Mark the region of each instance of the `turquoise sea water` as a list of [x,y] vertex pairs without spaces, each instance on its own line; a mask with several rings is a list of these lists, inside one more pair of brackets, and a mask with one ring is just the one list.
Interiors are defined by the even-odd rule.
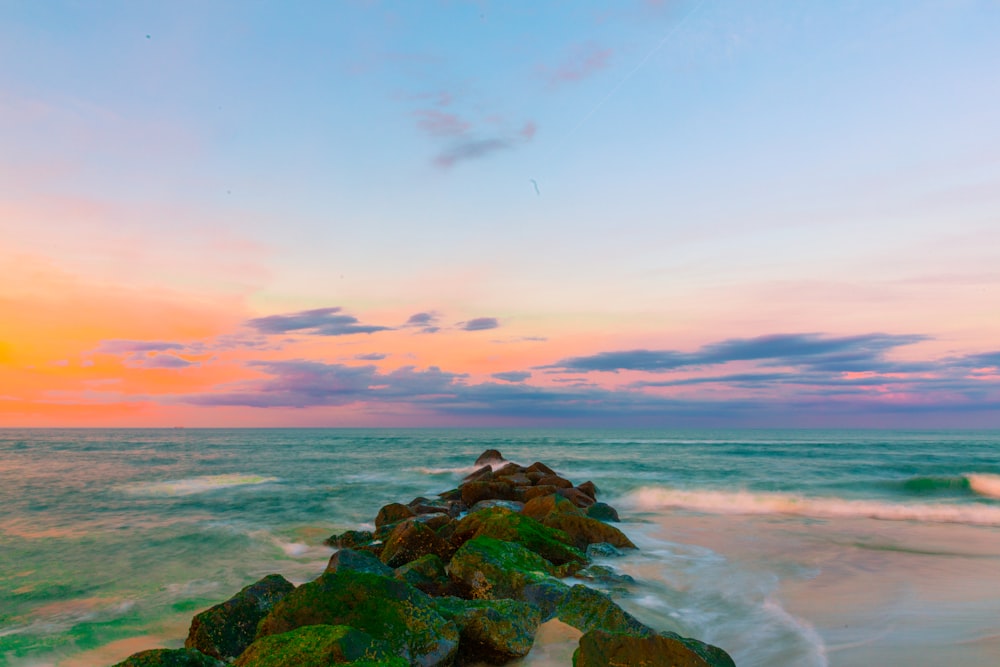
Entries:
[[[369,523],[381,505],[454,488],[482,450],[495,447],[517,462],[544,461],[575,482],[594,480],[604,500],[618,507],[641,551],[608,563],[638,578],[638,586],[619,592],[621,603],[647,623],[706,639],[729,650],[741,665],[953,664],[1000,665],[1000,432],[770,431],[268,430],[172,430],[0,430],[0,665],[103,665],[141,648],[181,644],[189,617],[267,573],[278,572],[298,583],[319,575],[331,552],[321,541],[329,534]],[[560,664],[542,646],[535,664]]]

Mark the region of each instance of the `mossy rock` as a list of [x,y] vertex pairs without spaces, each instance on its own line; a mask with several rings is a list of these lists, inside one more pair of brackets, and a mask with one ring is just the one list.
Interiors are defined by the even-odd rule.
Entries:
[[416,516],[416,513],[409,507],[400,503],[390,503],[380,509],[376,517],[375,522],[376,530],[384,525],[394,523]]
[[586,508],[594,504],[595,502],[594,498],[578,488],[574,487],[562,488],[557,489],[557,493],[571,501],[575,506],[582,508]]
[[454,623],[445,619],[436,611],[433,599],[405,582],[369,573],[342,570],[324,574],[315,580],[302,585],[283,599],[258,626],[257,639],[290,631],[300,627],[320,624],[333,625],[347,625],[370,634],[374,638],[388,642],[395,653],[406,658],[414,665],[448,664],[457,649],[458,631]]
[[732,658],[722,649],[697,641],[694,648],[683,639],[675,636],[654,634],[640,637],[597,629],[585,633],[580,639],[578,648],[573,655],[573,667],[606,667],[610,665],[626,665],[638,667],[656,667],[660,666],[681,667],[736,667]]
[[186,649],[154,649],[135,653],[113,667],[224,667],[225,663],[215,658],[206,655],[194,649],[184,648]]
[[607,543],[620,548],[636,548],[635,544],[623,533],[617,528],[601,521],[585,516],[562,513],[563,514],[551,514],[540,521],[543,525],[560,530],[569,536],[572,544],[578,549],[585,551],[588,545],[598,543]]
[[506,481],[471,481],[461,485],[461,498],[465,505],[470,507],[483,500],[496,499],[521,501],[523,497],[522,489]]
[[386,538],[383,549],[380,555],[380,560],[391,568],[398,567],[423,556],[433,554],[446,558],[452,550],[449,544],[436,535],[433,529],[418,521],[405,521],[398,524]]
[[402,580],[430,595],[440,595],[448,589],[451,582],[447,574],[444,561],[435,554],[429,554],[403,565],[395,569],[395,578]]
[[551,494],[529,499],[521,511],[525,515],[540,522],[554,514],[568,514],[578,516],[583,514],[582,510],[566,498],[556,493],[557,489],[553,485]]
[[409,667],[409,661],[402,657],[395,655],[387,642],[377,640],[366,633],[344,625],[331,626],[322,624],[302,627],[285,633],[263,637],[252,644],[234,663],[234,667],[328,667],[332,665],[350,665],[357,667],[364,665],[381,665],[399,667]]
[[457,659],[458,664],[503,664],[527,655],[533,644],[536,632],[541,622],[541,611],[533,605],[520,601],[508,599],[492,600],[466,600],[452,597],[439,599],[438,604],[439,613],[457,623],[461,635]]
[[532,518],[505,508],[495,507],[468,515],[459,521],[452,536],[452,544],[460,544],[474,537],[487,537],[517,543],[538,554],[553,564],[560,565],[567,563],[583,564],[587,560],[582,552],[572,546],[571,538],[561,531],[547,527]]
[[332,555],[325,570],[326,572],[347,571],[367,572],[384,576],[393,576],[393,570],[385,564],[375,555],[366,551],[362,551],[346,548],[338,551]]
[[595,629],[644,636],[655,633],[652,629],[642,623],[615,603],[606,593],[581,584],[577,584],[569,588],[557,605],[556,618],[584,632]]
[[259,623],[275,605],[296,587],[280,575],[272,574],[244,588],[230,599],[198,614],[192,620],[184,646],[221,660],[231,660],[241,654],[253,640]]
[[526,585],[543,579],[560,571],[543,557],[519,544],[482,536],[468,541],[456,552],[448,566],[448,571],[451,578],[466,587],[470,597],[480,599],[515,598]]

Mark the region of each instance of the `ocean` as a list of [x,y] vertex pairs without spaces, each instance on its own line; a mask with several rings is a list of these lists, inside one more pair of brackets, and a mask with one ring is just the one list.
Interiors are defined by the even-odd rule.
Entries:
[[[543,461],[574,482],[595,481],[602,499],[619,509],[623,529],[641,548],[606,563],[638,581],[614,592],[620,604],[649,625],[702,639],[729,650],[739,667],[782,667],[961,664],[965,667],[1000,665],[1000,432],[803,431],[795,430],[705,431],[265,429],[59,430],[0,430],[0,666],[107,666],[140,649],[181,646],[192,615],[267,574],[279,573],[298,584],[320,575],[332,551],[321,542],[332,533],[369,525],[381,505],[454,488],[482,451],[493,447],[520,464]],[[522,665],[568,665],[576,640],[575,631],[550,623]]]

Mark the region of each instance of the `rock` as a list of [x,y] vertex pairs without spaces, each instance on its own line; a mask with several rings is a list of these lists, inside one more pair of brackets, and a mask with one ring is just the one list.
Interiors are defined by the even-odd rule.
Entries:
[[585,508],[595,503],[594,499],[579,489],[574,487],[569,488],[561,488],[557,489],[557,494],[561,495],[569,500],[578,507]]
[[506,461],[501,453],[495,449],[487,449],[478,457],[474,463],[475,466],[480,466],[493,463],[497,463]]
[[394,653],[419,666],[450,664],[458,646],[458,630],[453,622],[445,619],[435,610],[434,599],[402,581],[362,572],[339,571],[324,574],[315,580],[302,585],[289,594],[271,610],[258,627],[257,639],[287,632],[308,625],[347,625],[367,633],[374,638],[388,642]]
[[588,481],[581,484],[575,487],[587,495],[592,499],[596,501],[597,495],[597,487],[592,481]]
[[536,483],[538,485],[548,485],[555,486],[558,488],[572,488],[573,486],[572,482],[554,474],[549,474],[539,479]]
[[555,514],[561,514],[582,515],[582,511],[570,501],[564,497],[554,493],[557,487],[551,487],[553,490],[553,494],[530,499],[525,505],[521,512],[525,515],[539,521],[543,521],[549,516]]
[[469,601],[456,598],[447,598],[440,601],[438,607],[443,616],[454,621],[459,628],[460,640],[457,658],[460,664],[486,663],[499,665],[526,656],[531,649],[541,618],[541,613],[534,605],[510,599]]
[[409,661],[402,657],[393,655],[391,647],[388,643],[374,639],[369,634],[344,625],[334,626],[322,624],[298,628],[286,633],[264,637],[256,641],[234,663],[235,667],[327,667],[333,665],[382,665],[398,667],[409,667]]
[[606,585],[611,585],[617,587],[624,585],[630,585],[635,583],[634,578],[627,574],[619,574],[611,567],[600,565],[591,565],[576,572],[574,576],[581,579],[586,579],[596,581]]
[[642,636],[656,633],[642,623],[615,603],[607,594],[581,584],[577,584],[571,587],[558,603],[556,617],[560,620],[586,633],[593,629],[601,629],[611,632],[626,633]]
[[432,530],[437,531],[445,525],[452,522],[453,519],[448,513],[438,513],[422,514],[415,517],[413,521],[421,523]]
[[557,487],[550,485],[528,486],[521,491],[525,502],[527,502],[538,497],[542,497],[555,494],[557,490]]
[[492,481],[495,477],[492,466],[486,465],[474,471],[463,478],[463,482],[478,481]]
[[386,576],[393,576],[393,570],[382,562],[377,556],[368,552],[345,548],[340,550],[332,555],[324,572],[351,571],[364,572]]
[[604,542],[620,548],[637,548],[618,528],[589,517],[563,513],[559,514],[553,513],[540,520],[543,525],[561,530],[568,535],[576,549],[585,550],[589,544]]
[[524,473],[525,469],[521,466],[512,462],[508,462],[503,466],[496,470],[493,473],[496,478],[504,478]]
[[385,506],[380,509],[375,520],[375,525],[377,529],[384,525],[394,523],[416,516],[416,513],[410,508],[400,503],[392,503]]
[[187,648],[183,649],[156,649],[139,652],[130,656],[123,661],[113,667],[224,667],[225,663],[217,659],[206,655],[196,650]]
[[429,514],[444,513],[453,518],[458,516],[463,509],[458,502],[439,499],[427,499],[422,497],[418,497],[406,505],[418,516]]
[[513,500],[520,501],[522,497],[520,489],[505,481],[492,481],[490,482],[467,482],[461,486],[462,500],[467,506],[472,507],[479,501],[491,499]]
[[556,616],[560,604],[571,588],[561,581],[552,577],[526,584],[521,591],[519,599],[534,605],[542,612],[542,622],[547,622]]
[[606,667],[610,665],[640,665],[672,667],[735,667],[733,659],[721,649],[705,644],[702,652],[696,651],[680,638],[655,634],[640,637],[594,629],[585,633],[580,639],[579,646],[573,655],[573,667]]
[[519,544],[548,560],[551,564],[560,565],[568,563],[584,564],[586,559],[582,552],[571,546],[571,538],[560,531],[548,527],[523,514],[497,507],[468,515],[458,522],[452,536],[452,544],[458,546],[471,539],[478,537],[487,537]]
[[619,557],[624,556],[624,553],[613,545],[605,542],[599,542],[588,545],[586,549],[586,556],[591,559],[597,557]]
[[380,560],[391,568],[398,567],[408,562],[429,554],[434,554],[440,557],[447,557],[451,550],[449,544],[436,535],[433,529],[418,521],[405,521],[398,524],[387,537],[382,551],[380,555]]
[[549,467],[543,463],[539,462],[535,462],[526,468],[526,473],[536,473],[534,472],[542,473],[545,475],[557,475],[557,473]]
[[619,522],[620,520],[618,513],[614,507],[602,502],[597,502],[586,509],[586,515],[592,518],[607,522]]
[[488,537],[476,537],[463,544],[452,558],[447,568],[450,577],[465,587],[472,598],[485,599],[515,598],[526,585],[543,579],[548,575],[554,574],[558,571],[549,561],[517,543],[507,542]]
[[329,546],[337,548],[352,548],[371,543],[374,539],[373,533],[369,531],[353,530],[348,530],[338,535],[334,535],[326,539],[323,543]]
[[442,500],[450,502],[460,502],[462,497],[461,488],[455,488],[438,494],[438,497]]
[[496,507],[504,508],[514,512],[520,512],[524,507],[524,503],[518,501],[492,499],[480,501],[468,510],[470,514],[474,514],[480,511]]
[[241,654],[252,642],[259,622],[281,599],[294,590],[295,586],[279,575],[273,573],[244,588],[228,600],[212,607],[194,616],[184,646],[221,660],[231,660]]
[[525,473],[526,477],[533,483],[531,484],[537,484],[539,480],[545,477],[551,473],[547,473],[536,471],[530,471]]
[[430,595],[441,595],[448,589],[451,582],[447,574],[444,562],[436,554],[429,554],[396,568],[394,576],[398,579],[405,581],[416,588]]

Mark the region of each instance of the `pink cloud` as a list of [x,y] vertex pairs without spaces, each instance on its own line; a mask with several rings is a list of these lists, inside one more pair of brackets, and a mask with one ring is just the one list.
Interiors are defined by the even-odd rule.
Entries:
[[522,128],[519,132],[519,135],[526,141],[531,141],[534,137],[537,131],[537,124],[530,120],[525,122]]
[[470,129],[471,125],[456,115],[431,109],[425,109],[413,112],[417,120],[417,126],[430,135],[440,137],[445,137],[461,135]]
[[587,43],[576,48],[566,61],[561,64],[556,70],[551,71],[543,67],[542,71],[547,80],[550,87],[557,87],[561,85],[580,81],[607,67],[612,53],[612,49],[602,49],[593,43]]

